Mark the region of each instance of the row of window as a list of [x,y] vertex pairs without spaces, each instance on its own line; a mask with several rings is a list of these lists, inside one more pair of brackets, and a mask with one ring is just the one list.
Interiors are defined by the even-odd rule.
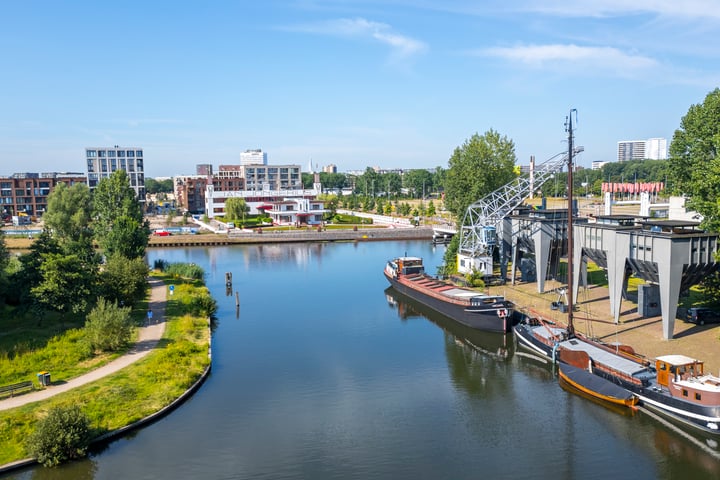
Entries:
[[141,150],[86,150],[86,154],[88,158],[93,158],[98,157],[102,158],[111,157],[143,157],[143,151]]

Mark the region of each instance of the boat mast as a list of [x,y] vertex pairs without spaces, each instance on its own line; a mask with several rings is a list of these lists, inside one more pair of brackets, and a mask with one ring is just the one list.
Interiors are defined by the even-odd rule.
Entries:
[[573,313],[574,308],[573,297],[573,249],[574,245],[573,232],[573,134],[572,116],[574,112],[577,117],[577,109],[571,109],[566,122],[566,130],[568,133],[568,196],[568,224],[567,239],[567,278],[568,282],[567,291],[568,321],[567,331],[570,336],[574,336]]

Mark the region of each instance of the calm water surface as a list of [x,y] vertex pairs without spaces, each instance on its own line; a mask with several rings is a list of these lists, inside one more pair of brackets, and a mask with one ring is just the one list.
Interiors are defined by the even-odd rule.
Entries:
[[[598,404],[562,389],[550,368],[515,351],[512,337],[464,330],[389,289],[381,272],[387,259],[405,253],[424,257],[432,273],[441,262],[443,250],[422,242],[357,243],[274,245],[151,250],[148,259],[194,262],[206,268],[208,286],[219,302],[218,325],[213,337],[213,374],[194,397],[166,418],[111,445],[86,460],[54,469],[34,468],[6,477],[21,479],[355,479],[458,479],[473,478],[554,479],[631,478],[635,479],[720,478],[720,460],[716,441],[674,431],[641,412],[631,415]],[[226,297],[225,272],[233,272],[233,293]],[[236,311],[234,292],[239,291],[240,308]]]

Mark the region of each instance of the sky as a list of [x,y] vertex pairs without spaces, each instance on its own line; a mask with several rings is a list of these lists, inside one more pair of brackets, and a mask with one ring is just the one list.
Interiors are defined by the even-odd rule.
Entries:
[[578,159],[579,166],[616,159],[618,141],[672,136],[691,105],[699,103],[720,84],[720,7],[717,0],[502,0],[397,0],[125,1],[121,2],[8,0],[1,3],[0,34],[0,176],[18,172],[85,171],[84,148],[116,145],[143,148],[148,178],[195,173],[195,164],[238,164],[241,151],[260,148],[268,153],[269,163],[320,167],[334,163],[341,172],[377,166],[383,168],[447,168],[452,152],[472,136],[493,129],[514,142],[518,165],[527,165],[532,154],[539,163],[566,149],[565,118],[576,108],[575,143],[585,149]]

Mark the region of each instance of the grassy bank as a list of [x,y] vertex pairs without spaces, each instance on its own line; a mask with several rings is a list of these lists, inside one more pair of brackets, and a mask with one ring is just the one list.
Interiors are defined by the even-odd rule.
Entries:
[[167,324],[164,336],[157,349],[140,361],[112,375],[93,383],[43,401],[0,413],[0,465],[27,457],[24,441],[34,429],[36,423],[53,405],[78,405],[90,419],[93,436],[99,436],[105,433],[125,426],[156,412],[171,403],[196,381],[208,365],[209,328],[206,318],[194,317],[188,314],[192,307],[190,298],[205,287],[196,283],[187,283],[173,278],[172,283],[182,285],[168,301],[166,309]]

